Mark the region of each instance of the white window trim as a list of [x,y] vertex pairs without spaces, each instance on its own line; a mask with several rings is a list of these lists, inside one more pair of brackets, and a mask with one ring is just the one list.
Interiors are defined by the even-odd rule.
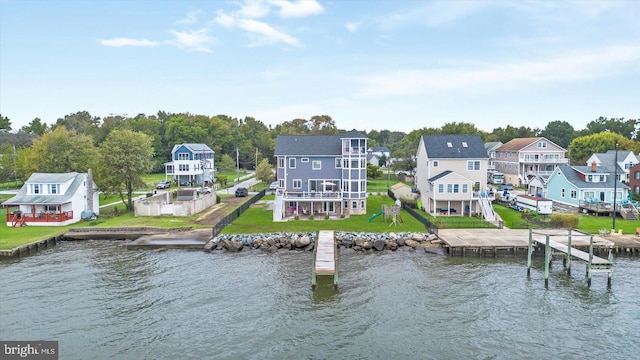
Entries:
[[[302,179],[293,179],[292,184],[292,188],[295,189],[302,189]],[[298,181],[298,186],[296,186],[296,184]]]
[[301,163],[307,163],[309,162],[309,158],[301,158]]
[[[321,170],[322,168],[322,162],[319,160],[314,160],[312,163],[312,170]],[[316,166],[316,165],[318,165],[317,169]]]
[[[296,158],[289,158],[288,160],[288,164],[290,169],[296,169]],[[293,160],[293,166],[291,166],[292,162]]]

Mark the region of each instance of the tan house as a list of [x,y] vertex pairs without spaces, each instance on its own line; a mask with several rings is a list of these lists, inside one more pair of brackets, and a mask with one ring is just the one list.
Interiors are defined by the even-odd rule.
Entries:
[[489,221],[494,221],[495,217],[487,195],[487,174],[488,156],[480,137],[476,135],[426,135],[421,137],[417,153],[415,183],[424,210],[434,216],[447,215],[470,216],[476,213],[481,213]]
[[510,141],[495,149],[495,170],[504,174],[505,182],[511,183],[517,186],[522,186],[526,185],[536,176],[550,176],[558,165],[569,165],[569,159],[565,158],[566,149],[565,149],[543,137],[532,137],[530,138],[517,138]]

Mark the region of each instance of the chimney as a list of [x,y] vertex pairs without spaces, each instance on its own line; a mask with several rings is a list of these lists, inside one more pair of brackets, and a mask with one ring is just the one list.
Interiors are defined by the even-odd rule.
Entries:
[[594,172],[594,174],[597,170],[597,165],[595,161],[594,160],[591,164],[591,172]]
[[93,184],[92,169],[88,169],[87,174],[87,209],[85,210],[89,210],[93,212]]

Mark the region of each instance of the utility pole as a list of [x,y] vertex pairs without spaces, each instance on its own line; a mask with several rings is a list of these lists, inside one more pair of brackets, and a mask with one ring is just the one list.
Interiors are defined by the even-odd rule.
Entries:
[[257,170],[258,160],[258,150],[256,147],[255,152],[255,170]]
[[236,154],[237,176],[237,180],[239,183],[239,150],[240,149],[236,148]]

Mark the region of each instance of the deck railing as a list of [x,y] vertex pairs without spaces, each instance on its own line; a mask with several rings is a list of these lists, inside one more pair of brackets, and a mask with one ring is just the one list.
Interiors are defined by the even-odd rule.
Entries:
[[[67,212],[57,213],[40,212],[38,213],[21,213],[15,217],[18,218],[24,218],[24,222],[40,222],[47,223],[62,222],[73,219],[73,211],[65,211]],[[10,213],[6,215],[6,221],[11,222],[14,217],[15,213]]]
[[300,191],[302,192],[288,191],[284,191],[284,197],[285,201],[292,201],[304,199],[318,200],[327,199],[341,199],[341,192],[308,192]]

